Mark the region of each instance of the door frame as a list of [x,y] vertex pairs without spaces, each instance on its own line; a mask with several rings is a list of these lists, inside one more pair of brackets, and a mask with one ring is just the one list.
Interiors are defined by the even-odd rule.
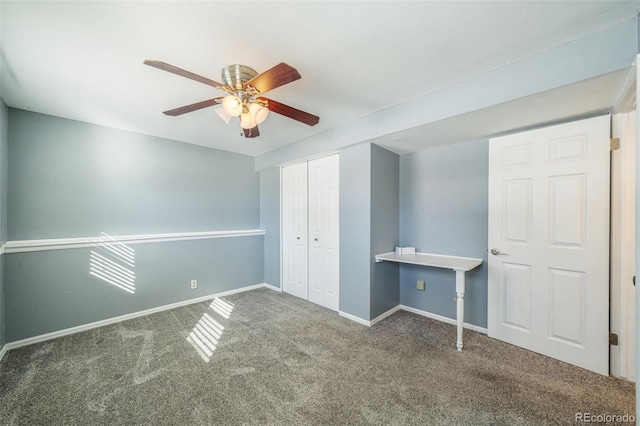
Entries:
[[[635,328],[635,312],[636,308],[634,290],[631,279],[635,273],[635,232],[629,232],[628,226],[635,226],[635,196],[634,192],[636,168],[635,163],[636,147],[635,140],[630,140],[634,132],[622,127],[634,123],[637,117],[631,118],[626,114],[613,114],[612,131],[613,137],[620,138],[620,148],[612,152],[611,165],[611,188],[610,287],[610,331],[618,335],[619,345],[610,345],[610,375],[628,380],[635,381],[635,336],[632,334]],[[629,177],[633,178],[630,182]]]
[[[623,114],[636,111],[637,67],[634,63],[614,105],[612,119],[612,137],[620,139],[620,149],[612,152],[611,165],[611,196],[610,271],[610,331],[619,335],[619,346],[610,346],[610,375],[632,381],[636,381],[635,374],[638,374],[638,367],[634,368],[636,353],[636,346],[639,342],[635,314],[638,305],[625,277],[634,273],[627,269],[640,266],[633,259],[630,263],[628,256],[637,250],[635,233],[623,232],[623,223],[636,223],[636,232],[640,231],[637,226],[633,207],[640,199],[634,191],[637,166],[635,157],[640,153],[637,149],[639,134],[635,128],[629,134],[623,128]],[[635,175],[635,179],[631,181],[625,178]],[[634,119],[638,127],[637,111]],[[629,140],[634,135],[636,140]],[[635,342],[628,342],[635,337]],[[636,335],[632,335],[634,328]]]

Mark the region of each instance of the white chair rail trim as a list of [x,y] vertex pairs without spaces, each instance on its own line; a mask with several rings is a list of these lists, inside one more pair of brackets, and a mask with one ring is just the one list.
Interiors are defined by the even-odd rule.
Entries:
[[207,239],[239,237],[265,235],[267,231],[259,229],[252,229],[250,230],[210,231],[135,235],[113,236],[103,236],[70,238],[52,239],[8,241],[0,248],[5,254],[29,252],[94,247],[97,244],[103,245],[116,244],[134,244]]

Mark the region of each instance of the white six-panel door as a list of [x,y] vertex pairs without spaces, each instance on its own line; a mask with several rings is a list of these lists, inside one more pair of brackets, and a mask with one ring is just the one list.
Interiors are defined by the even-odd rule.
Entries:
[[303,163],[282,168],[282,275],[283,291],[305,299],[308,299],[308,245],[307,190],[307,164]]
[[602,374],[608,374],[609,288],[609,147],[610,117],[604,116],[492,139],[489,148],[489,242],[488,335],[493,337]]
[[332,155],[308,162],[309,196],[309,300],[313,302],[333,310],[338,311],[339,253],[339,207],[339,155]]
[[337,311],[339,306],[339,156],[338,154],[282,168],[282,281],[283,291]]

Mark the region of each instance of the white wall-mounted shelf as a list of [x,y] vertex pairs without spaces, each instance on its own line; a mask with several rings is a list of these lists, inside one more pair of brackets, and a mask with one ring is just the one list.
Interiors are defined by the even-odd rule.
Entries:
[[392,252],[375,255],[375,261],[379,263],[385,261],[410,264],[428,267],[432,267],[448,269],[455,271],[456,275],[456,289],[457,297],[454,299],[457,304],[457,340],[456,345],[458,350],[461,351],[463,347],[463,340],[464,304],[465,282],[465,273],[479,266],[483,263],[483,259],[454,256],[427,253],[405,254],[400,255]]
[[375,262],[381,262],[386,261],[411,264],[425,266],[449,269],[456,271],[460,270],[466,272],[482,264],[482,259],[463,257],[426,253],[406,254],[399,255],[393,252],[381,254],[375,256]]

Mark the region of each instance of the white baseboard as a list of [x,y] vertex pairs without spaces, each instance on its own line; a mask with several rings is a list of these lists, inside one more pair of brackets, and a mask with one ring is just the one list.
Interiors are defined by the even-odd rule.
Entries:
[[112,324],[147,315],[209,300],[217,297],[221,297],[265,287],[265,284],[262,283],[231,290],[190,299],[124,315],[77,326],[13,342],[6,343],[3,349],[5,351],[53,339]]
[[[443,316],[418,309],[404,305],[399,305],[382,314],[370,321],[342,311],[339,311],[339,315],[356,322],[369,327],[373,325],[400,310],[402,310],[423,316],[429,318],[450,324],[455,325],[457,324],[456,320]],[[486,328],[481,327],[471,324],[463,323],[463,327],[486,335],[488,333]]]
[[277,292],[282,292],[282,289],[273,285],[266,283],[262,283],[263,287],[270,289]]
[[391,315],[401,309],[400,305],[390,309],[377,317],[370,321],[371,326]]
[[371,320],[366,320],[351,314],[339,310],[339,315],[368,327],[370,327],[401,309],[399,304],[398,306],[394,307],[375,318]]
[[370,328],[371,324],[370,321],[362,319],[362,318],[356,316],[342,311],[338,311],[339,316],[341,316],[366,326]]
[[[399,305],[399,308],[405,311],[420,315],[429,318],[433,319],[450,324],[456,325],[457,323],[455,319],[450,318],[418,309],[404,305]],[[463,323],[463,327],[467,329],[475,331],[483,334],[487,334],[488,332],[486,328],[480,327],[473,324]]]
[[[265,283],[261,283],[227,291],[199,297],[153,308],[74,327],[45,334],[13,342],[6,343],[0,350],[0,361],[6,353],[9,350],[65,336],[100,327],[159,312],[209,300],[218,297],[222,297],[234,294],[261,288],[267,288],[271,290],[281,292],[281,289],[272,285]],[[453,319],[421,310],[404,305],[398,305],[382,314],[370,321],[342,311],[337,312],[341,316],[366,326],[370,327],[378,322],[391,315],[399,310],[403,310],[443,322],[455,325],[456,321]],[[464,328],[486,334],[488,329],[471,324],[464,323]]]

